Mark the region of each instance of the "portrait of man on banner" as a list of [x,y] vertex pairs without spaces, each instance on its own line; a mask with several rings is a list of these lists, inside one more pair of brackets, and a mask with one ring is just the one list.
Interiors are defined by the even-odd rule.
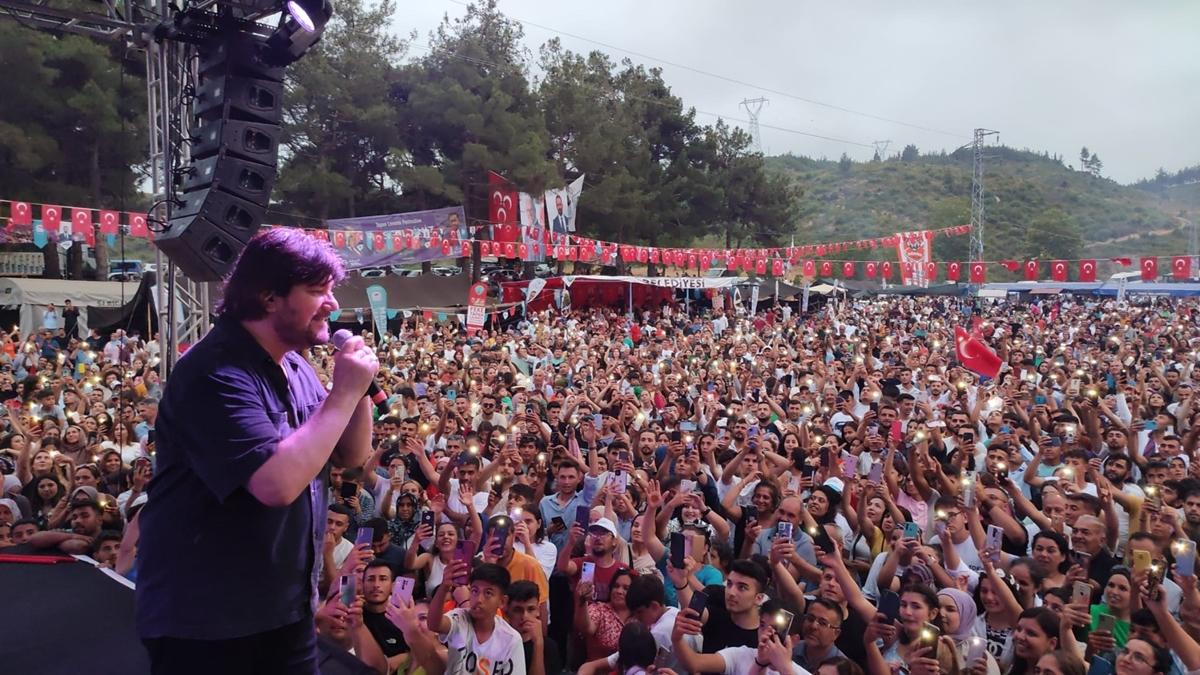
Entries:
[[546,190],[545,197],[545,204],[551,230],[555,235],[568,233],[571,219],[569,210],[570,201],[568,193],[565,188]]
[[444,237],[453,238],[457,241],[470,240],[469,229],[463,221],[458,212],[453,211],[448,214],[447,218],[442,227]]

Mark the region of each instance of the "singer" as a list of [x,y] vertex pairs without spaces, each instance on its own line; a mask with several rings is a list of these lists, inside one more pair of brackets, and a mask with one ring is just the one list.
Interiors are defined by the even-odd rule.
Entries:
[[332,387],[328,395],[300,351],[329,341],[328,317],[338,308],[332,289],[346,274],[331,246],[296,229],[274,228],[253,236],[226,281],[215,327],[179,360],[167,384],[156,424],[157,466],[140,519],[136,601],[137,628],[150,656],[153,673],[292,674],[318,673],[313,609],[325,526],[327,483],[330,466],[363,466],[370,452],[370,402],[365,396],[379,365],[360,337],[350,337],[336,354]]

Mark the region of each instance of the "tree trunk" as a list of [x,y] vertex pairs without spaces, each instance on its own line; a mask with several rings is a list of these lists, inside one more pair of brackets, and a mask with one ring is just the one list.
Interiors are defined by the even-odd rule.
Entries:
[[107,280],[109,261],[108,248],[106,242],[106,235],[101,235],[99,224],[93,226],[93,233],[95,242],[94,253],[96,266],[95,275],[96,280],[101,281]]
[[83,275],[83,243],[75,240],[68,251],[67,258],[69,279],[74,280],[81,280]]

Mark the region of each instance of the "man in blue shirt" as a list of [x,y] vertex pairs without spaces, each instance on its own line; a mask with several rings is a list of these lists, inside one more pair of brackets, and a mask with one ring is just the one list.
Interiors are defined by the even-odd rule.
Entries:
[[139,577],[136,594],[137,627],[156,673],[317,673],[314,603],[324,532],[329,465],[360,466],[368,459],[371,438],[370,403],[364,396],[379,366],[374,353],[357,337],[349,338],[336,355],[332,388],[327,392],[300,351],[329,340],[328,316],[339,307],[331,290],[344,276],[342,265],[330,245],[293,228],[273,228],[252,237],[225,286],[219,320],[211,332],[180,359],[166,387],[156,425],[157,465],[140,518]]
[[[565,545],[569,531],[575,520],[576,506],[590,506],[590,503],[578,489],[583,472],[580,466],[569,459],[564,459],[556,469],[554,481],[555,493],[544,497],[541,501],[540,508],[549,537],[553,544],[560,549]],[[584,481],[596,482],[596,477],[584,476]]]

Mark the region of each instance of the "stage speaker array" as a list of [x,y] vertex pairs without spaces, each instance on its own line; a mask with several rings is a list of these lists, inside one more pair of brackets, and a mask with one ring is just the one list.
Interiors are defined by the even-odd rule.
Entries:
[[193,103],[194,122],[191,140],[191,162],[178,184],[181,194],[166,231],[158,235],[154,242],[190,278],[197,281],[216,281],[227,275],[249,238],[260,229],[277,176],[284,68],[268,62],[265,39],[245,33],[232,33],[219,36],[199,47],[199,77]]

